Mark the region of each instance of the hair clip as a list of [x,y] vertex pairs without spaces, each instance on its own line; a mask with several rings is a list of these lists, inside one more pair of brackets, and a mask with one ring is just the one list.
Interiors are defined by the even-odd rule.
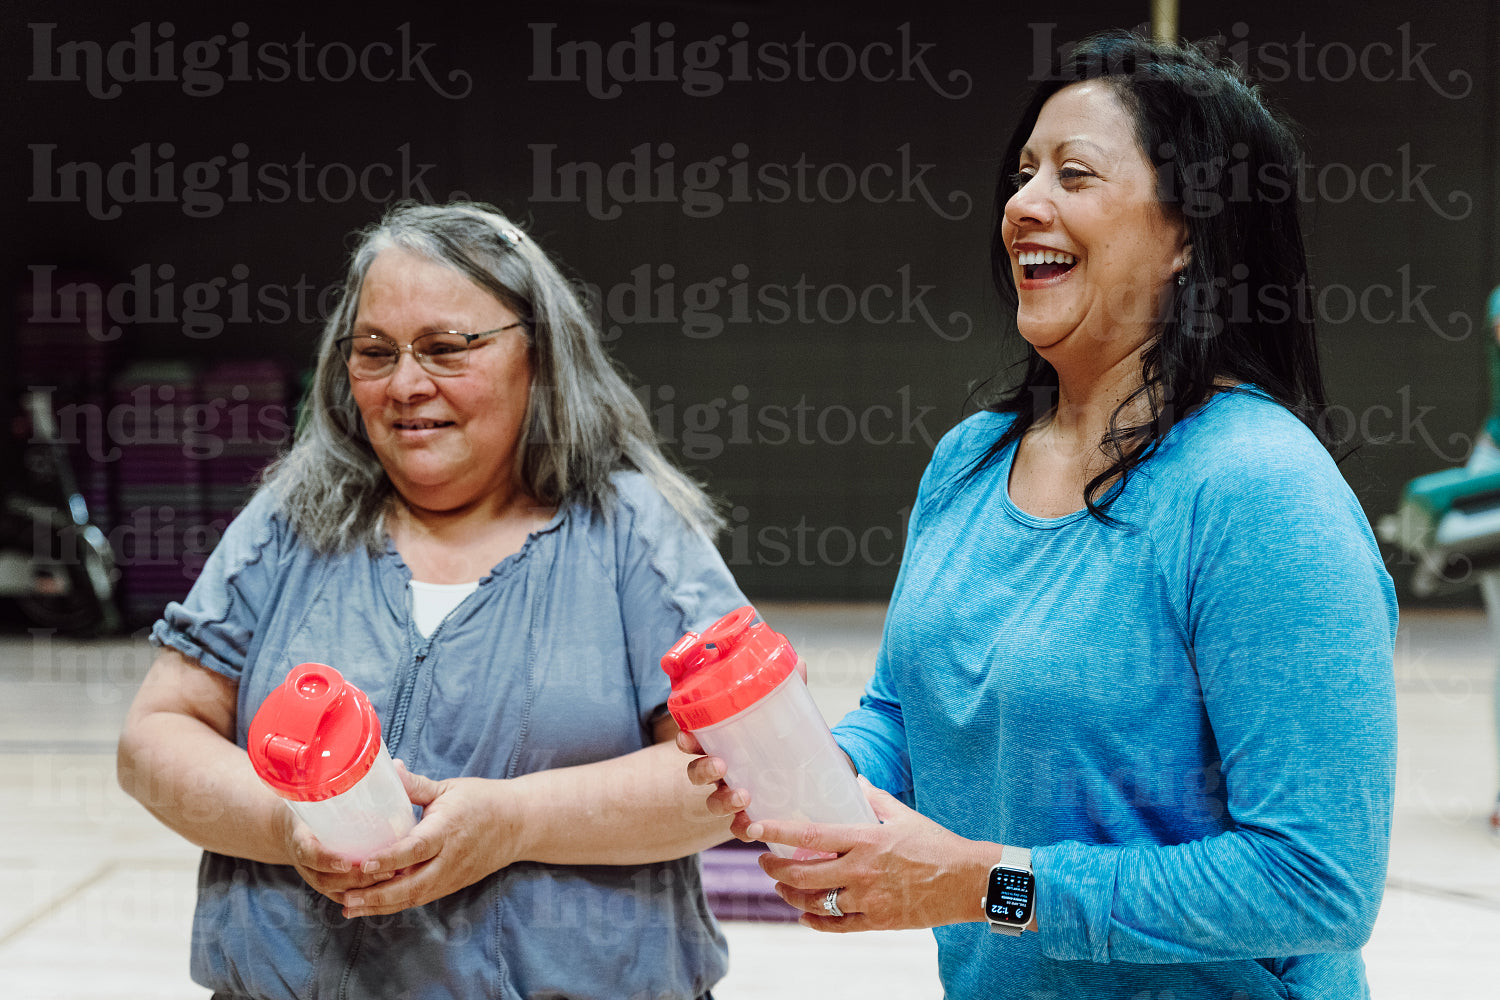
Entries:
[[499,233],[503,241],[509,246],[513,248],[522,243],[524,239],[524,234],[517,228],[513,226],[507,225],[500,228]]

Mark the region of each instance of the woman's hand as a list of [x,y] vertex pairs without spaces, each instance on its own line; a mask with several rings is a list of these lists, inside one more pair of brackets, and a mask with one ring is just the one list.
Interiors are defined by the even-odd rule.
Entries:
[[342,905],[347,891],[367,888],[391,878],[390,872],[378,872],[367,874],[359,868],[358,863],[329,850],[290,809],[283,807],[284,819],[280,821],[281,834],[290,863],[300,876],[317,892]]
[[[702,755],[706,753],[693,732],[678,730],[675,743],[682,752],[697,757],[688,764],[688,778],[693,785],[714,788],[707,800],[708,809],[713,815],[733,817],[729,832],[744,842],[754,842],[760,838],[748,834],[749,817],[743,812],[751,800],[748,789],[730,787],[725,781],[728,765],[720,758]],[[805,684],[808,670],[806,662],[799,657],[795,668]]]
[[733,817],[729,832],[742,841],[751,842],[756,839],[746,833],[750,821],[744,810],[750,801],[748,789],[731,789],[725,781],[726,764],[720,757],[702,756],[705,752],[694,733],[680,730],[675,737],[677,747],[685,753],[696,757],[686,766],[689,779],[693,785],[715,788],[706,801],[709,812],[714,815]]
[[422,820],[400,841],[370,856],[361,866],[361,873],[380,882],[368,888],[352,889],[343,893],[344,916],[348,918],[389,914],[436,900],[474,883],[514,861],[500,850],[514,841],[509,828],[514,817],[507,815],[500,797],[504,781],[467,777],[438,781],[408,772],[400,761],[396,762],[410,801],[425,808]]
[[[881,826],[762,821],[748,824],[747,837],[839,856],[829,860],[794,861],[767,854],[760,856],[761,867],[777,881],[776,891],[786,901],[803,912],[799,922],[816,930],[834,932],[930,927],[985,919],[980,902],[988,869],[999,859],[999,846],[964,840],[859,778]],[[839,888],[836,902],[844,917],[830,916],[823,905],[829,889]]]

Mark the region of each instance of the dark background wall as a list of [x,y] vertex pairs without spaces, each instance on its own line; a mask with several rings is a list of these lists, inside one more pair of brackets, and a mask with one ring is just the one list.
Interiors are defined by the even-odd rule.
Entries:
[[[11,348],[89,322],[68,303],[95,287],[102,302],[90,338],[109,345],[111,378],[129,361],[277,359],[291,372],[305,365],[354,229],[371,222],[393,196],[490,200],[517,219],[595,293],[605,334],[677,457],[727,502],[732,521],[722,549],[751,597],[884,598],[894,578],[907,509],[935,441],[964,414],[969,391],[1016,355],[988,280],[987,245],[1000,152],[1029,83],[1049,50],[1100,28],[1143,24],[1147,5],[1096,0],[1054,9],[1002,4],[974,14],[932,5],[733,3],[202,5],[164,0],[146,5],[5,4],[6,234],[0,266],[19,303],[4,333]],[[1463,0],[1419,11],[1394,0],[1322,8],[1284,0],[1248,5],[1184,2],[1180,30],[1190,38],[1216,35],[1304,128],[1308,158],[1301,179],[1326,368],[1339,425],[1363,443],[1343,470],[1373,518],[1391,509],[1406,478],[1463,461],[1488,402],[1480,331],[1484,293],[1500,279],[1496,206],[1500,190],[1500,11],[1487,0]]]

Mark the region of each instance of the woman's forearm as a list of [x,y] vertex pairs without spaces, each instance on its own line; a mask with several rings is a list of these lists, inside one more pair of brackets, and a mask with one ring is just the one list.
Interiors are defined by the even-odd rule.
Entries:
[[640,864],[686,856],[729,839],[729,818],[711,815],[705,803],[709,790],[690,784],[686,771],[687,758],[669,741],[617,758],[579,766],[536,772],[508,781],[500,819],[516,839],[515,859],[560,864]]
[[221,854],[276,864],[288,864],[284,825],[290,817],[286,805],[257,778],[245,752],[196,719],[170,713],[154,713],[135,721],[122,735],[118,754],[118,775],[121,786],[166,825],[199,847]]

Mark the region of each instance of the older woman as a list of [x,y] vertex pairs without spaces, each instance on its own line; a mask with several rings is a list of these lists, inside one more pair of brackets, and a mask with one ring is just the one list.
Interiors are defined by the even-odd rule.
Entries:
[[[726,969],[725,943],[703,900],[695,852],[727,836],[681,771],[659,658],[675,639],[745,602],[709,539],[718,518],[701,491],[663,460],[642,408],[610,363],[572,290],[535,242],[490,208],[400,206],[364,235],[352,260],[342,302],[323,335],[308,421],[296,442],[225,536],[184,603],[170,605],[152,633],[161,651],[132,707],[119,747],[121,783],[165,823],[203,848],[191,974],[221,997],[701,997]],[[299,662],[329,662],[368,694],[423,818],[408,837],[369,859],[346,859],[327,851],[254,774],[243,747],[255,709]]]
[[[839,855],[823,861],[762,860],[807,925],[825,931],[934,926],[947,997],[1232,998],[1365,996],[1361,956],[1382,896],[1394,779],[1394,592],[1362,510],[1331,460],[1294,191],[1295,142],[1250,87],[1200,53],[1115,34],[1085,42],[1034,95],[1008,147],[993,246],[995,274],[1029,350],[1020,383],[994,407],[965,421],[942,440],[920,485],[873,680],[834,735],[875,790],[876,828],[735,820],[735,833]],[[700,756],[688,768],[726,814],[744,805],[745,792],[722,785],[723,762]]]

